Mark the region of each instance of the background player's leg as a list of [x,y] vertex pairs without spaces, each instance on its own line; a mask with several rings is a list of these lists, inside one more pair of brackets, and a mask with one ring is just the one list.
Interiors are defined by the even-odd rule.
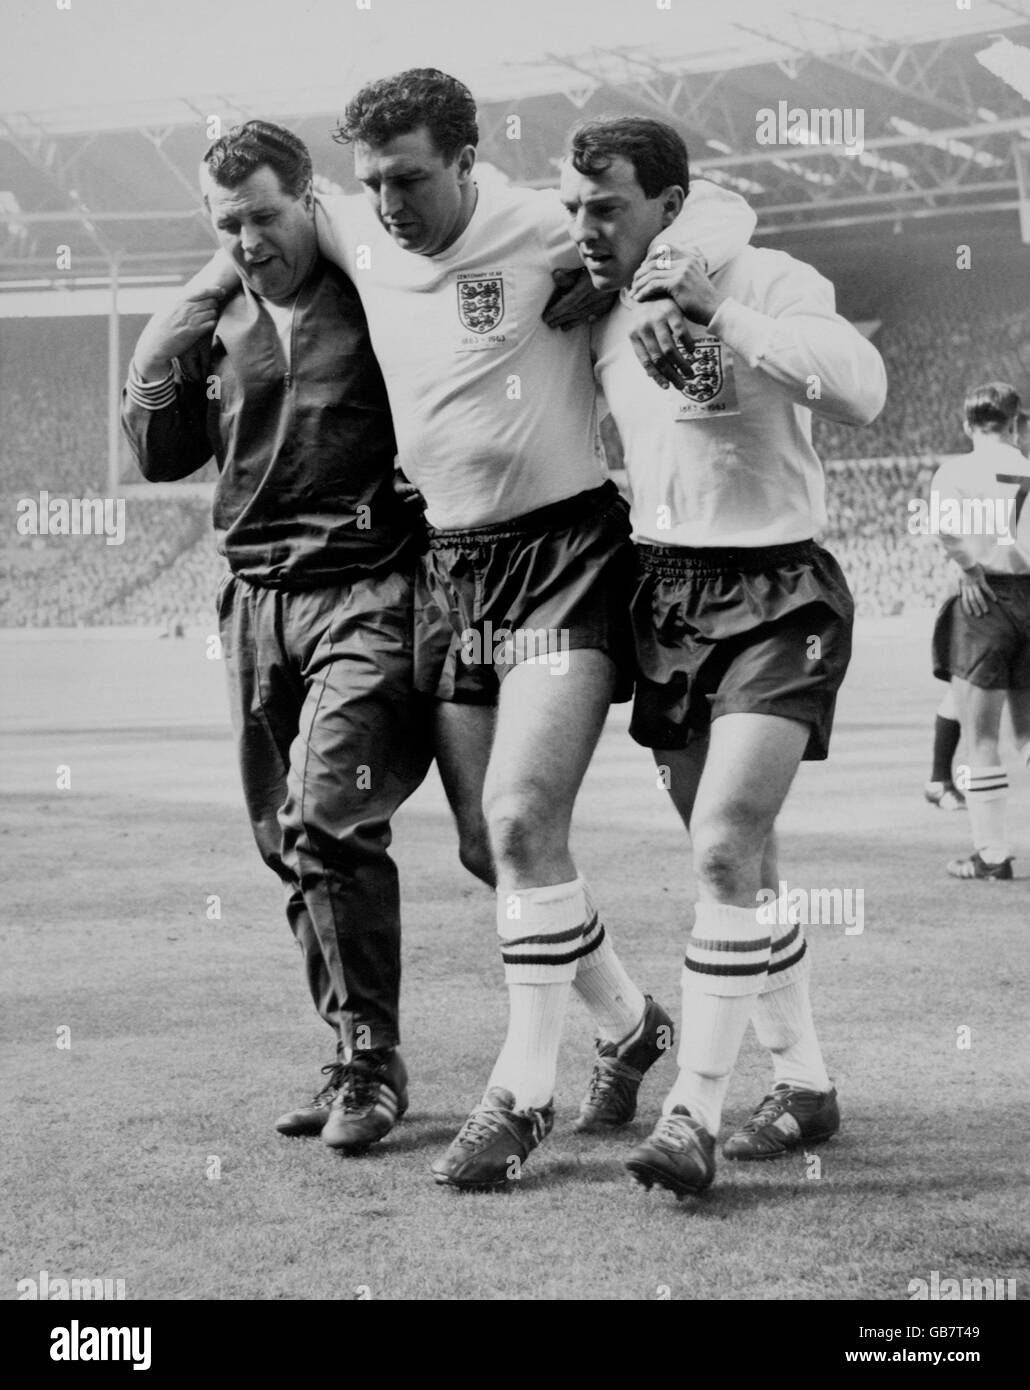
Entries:
[[949,682],[938,708],[935,720],[931,776],[924,788],[925,799],[944,810],[964,809],[966,799],[953,783],[952,765],[961,738],[961,726],[956,706],[954,693]]
[[434,713],[434,747],[439,774],[459,833],[459,858],[464,868],[490,887],[496,887],[496,877],[482,805],[484,782],[494,736],[496,712],[493,706],[443,701],[438,701]]
[[1030,688],[1008,690],[1006,703],[1011,723],[1013,738],[1024,766],[1030,772]]
[[[1004,864],[1008,858],[1006,823],[1008,780],[999,752],[999,736],[1001,716],[1006,697],[1006,690],[982,688],[956,676],[952,682],[970,764],[966,794],[973,848],[984,864],[990,866]],[[975,860],[951,862],[947,868],[958,877],[975,876]],[[962,865],[972,866],[972,873],[962,872]]]

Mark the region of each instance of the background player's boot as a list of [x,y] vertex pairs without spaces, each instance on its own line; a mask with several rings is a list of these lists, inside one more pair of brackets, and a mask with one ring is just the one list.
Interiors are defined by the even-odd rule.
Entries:
[[407,1110],[408,1104],[406,1067],[399,1052],[391,1047],[361,1051],[342,1066],[342,1075],[337,1094],[332,1102],[325,1125],[321,1132],[323,1142],[330,1147],[354,1153],[363,1151],[386,1135]]
[[946,866],[948,874],[956,878],[968,879],[1013,880],[1012,856],[996,863],[986,863],[977,851],[968,858],[949,861]]
[[661,1117],[649,1138],[631,1151],[625,1165],[638,1183],[648,1189],[657,1184],[681,1197],[699,1193],[711,1185],[715,1174],[715,1140],[684,1106],[676,1106],[670,1114]]
[[639,1088],[645,1073],[672,1045],[674,1030],[671,1018],[650,996],[645,996],[646,1004],[642,1028],[639,1037],[620,1054],[618,1044],[599,1040],[596,1045],[597,1053],[587,1092],[574,1123],[574,1129],[581,1132],[624,1125],[634,1119]]
[[539,1109],[516,1110],[513,1094],[500,1086],[487,1089],[480,1104],[471,1113],[445,1153],[431,1166],[436,1183],[462,1188],[502,1188],[521,1177],[521,1167],[530,1153],[552,1131],[554,1116],[553,1101]]
[[924,787],[924,797],[931,804],[944,811],[966,810],[966,801],[964,795],[953,783],[937,782],[927,782]]
[[746,1123],[726,1140],[722,1148],[725,1158],[740,1160],[761,1160],[780,1158],[793,1150],[829,1139],[839,1130],[840,1118],[836,1089],[822,1092],[801,1089],[780,1083],[763,1100]]
[[330,1107],[338,1092],[342,1080],[343,1062],[337,1061],[324,1066],[321,1070],[327,1077],[326,1083],[307,1105],[285,1113],[276,1120],[275,1127],[279,1133],[292,1137],[315,1136],[321,1133],[327,1119]]

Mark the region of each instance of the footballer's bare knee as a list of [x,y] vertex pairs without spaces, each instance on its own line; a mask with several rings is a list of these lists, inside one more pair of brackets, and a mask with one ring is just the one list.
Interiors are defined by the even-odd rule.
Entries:
[[550,805],[546,796],[529,791],[495,793],[484,805],[490,848],[499,877],[528,883],[536,879],[552,878],[556,868],[567,861],[568,820]]
[[731,902],[743,899],[752,900],[762,878],[763,856],[769,832],[763,817],[750,807],[738,805],[724,808],[721,815],[696,821],[690,826],[694,850],[694,866],[699,885],[718,901]]
[[742,860],[738,852],[728,844],[713,843],[702,848],[695,847],[694,866],[699,885],[706,895],[719,902],[732,903],[745,896],[750,898],[756,890],[749,888],[752,880],[757,883],[761,876],[759,866],[751,859]]

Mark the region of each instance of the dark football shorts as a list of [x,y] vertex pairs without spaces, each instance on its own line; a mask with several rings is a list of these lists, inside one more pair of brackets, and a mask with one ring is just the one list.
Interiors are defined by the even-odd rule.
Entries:
[[638,544],[637,585],[631,608],[638,664],[636,691],[630,730],[636,742],[657,749],[680,749],[708,734],[712,719],[728,713],[769,714],[798,720],[811,726],[804,759],[821,760],[827,756],[836,697],[850,661],[854,607],[851,593],[837,561],[814,541],[751,549],[695,548]]
[[462,530],[429,529],[429,541],[417,572],[415,606],[415,688],[449,702],[495,704],[502,680],[514,665],[531,658],[546,662],[558,673],[567,668],[568,651],[587,648],[605,652],[617,667],[615,701],[629,700],[633,688],[633,647],[628,608],[633,582],[634,557],[627,506],[612,482],[496,525]]
[[985,578],[996,596],[984,618],[967,617],[957,595],[947,599],[942,606],[935,623],[932,641],[933,675],[942,681],[956,676],[984,689],[1030,689],[1030,576],[989,574]]

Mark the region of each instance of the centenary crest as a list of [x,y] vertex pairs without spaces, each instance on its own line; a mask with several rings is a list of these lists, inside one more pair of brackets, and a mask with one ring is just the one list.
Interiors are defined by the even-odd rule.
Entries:
[[499,324],[504,314],[503,278],[498,275],[464,279],[458,282],[458,311],[461,324],[475,333],[487,333]]
[[691,372],[682,388],[683,394],[692,400],[701,403],[709,402],[721,391],[723,384],[723,373],[721,343],[716,342],[696,342],[690,355],[691,365]]

